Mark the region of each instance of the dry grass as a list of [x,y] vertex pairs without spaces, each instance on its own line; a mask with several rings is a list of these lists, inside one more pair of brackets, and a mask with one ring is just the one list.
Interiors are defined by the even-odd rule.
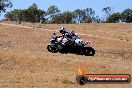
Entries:
[[[6,26],[0,25],[0,73],[0,87],[3,88],[7,87],[12,88],[32,88],[30,87],[39,88],[76,88],[80,87],[85,88],[121,88],[131,88],[132,84],[113,84],[115,85],[107,84],[90,84],[82,86],[81,86],[77,84],[76,83],[75,79],[79,65],[81,65],[83,69],[85,69],[87,73],[92,74],[92,73],[96,74],[106,74],[110,73],[115,74],[121,73],[128,74],[132,75],[132,41],[132,28],[131,24],[76,24],[47,24],[41,25],[41,28],[48,29],[59,29],[60,26],[63,26],[69,29],[74,29],[76,33],[77,32],[79,33],[96,35],[98,36],[110,38],[120,39],[121,41],[111,40],[98,37],[86,36],[81,36],[84,40],[88,40],[87,39],[92,41],[92,45],[95,49],[97,54],[93,57],[88,57],[72,54],[61,54],[59,53],[55,54],[47,52],[46,47],[50,38],[50,36],[52,32],[37,29],[38,24],[34,24],[34,28],[33,29],[17,27]],[[21,25],[33,26],[32,24],[28,23],[22,23]],[[122,41],[123,40],[128,40],[126,41]]]

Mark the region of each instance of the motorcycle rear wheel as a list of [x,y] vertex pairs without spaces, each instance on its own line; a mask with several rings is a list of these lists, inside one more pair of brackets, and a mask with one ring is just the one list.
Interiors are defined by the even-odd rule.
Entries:
[[95,50],[91,47],[85,47],[84,50],[84,55],[87,56],[94,56],[95,52]]

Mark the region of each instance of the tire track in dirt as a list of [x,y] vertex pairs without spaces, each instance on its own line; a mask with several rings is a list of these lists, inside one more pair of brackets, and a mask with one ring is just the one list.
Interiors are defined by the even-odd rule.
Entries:
[[[36,28],[40,30],[52,32],[58,32],[58,30],[53,30],[41,28],[33,27],[21,25],[11,24],[4,23],[0,23],[1,25],[10,26],[16,27],[27,28],[31,29]],[[89,34],[88,35],[86,34],[80,33],[76,33],[83,36],[88,36],[92,37],[105,39],[110,40],[119,41],[128,42],[132,43],[132,41],[123,40],[111,38],[98,36],[93,35]]]

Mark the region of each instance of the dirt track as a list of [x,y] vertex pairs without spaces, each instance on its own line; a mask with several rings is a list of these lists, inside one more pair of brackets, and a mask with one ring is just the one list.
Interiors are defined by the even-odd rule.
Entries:
[[[74,29],[74,31],[80,34],[82,38],[82,39],[87,40],[87,39],[92,41],[92,45],[96,50],[96,55],[93,57],[89,57],[81,56],[73,54],[54,54],[47,52],[46,47],[50,38],[50,35],[59,28],[62,24],[58,25],[56,24],[52,24],[42,25],[38,28],[34,23],[34,27],[30,26],[33,24],[24,24],[15,26],[11,26],[10,24],[6,25],[0,24],[0,80],[0,87],[9,87],[13,88],[15,87],[22,88],[26,87],[28,88],[33,87],[38,88],[56,88],[54,87],[61,88],[75,88],[80,87],[80,86],[76,83],[75,79],[79,65],[81,65],[83,69],[85,69],[87,73],[91,74],[94,73],[101,74],[99,73],[104,73],[108,74],[111,73],[116,74],[121,73],[128,74],[132,75],[132,42],[131,44],[132,38],[132,24],[76,24],[63,24],[64,28],[65,27],[69,29]],[[115,85],[107,84],[91,84],[82,86],[81,87],[84,88],[131,88],[132,84],[113,84]],[[51,29],[53,30],[55,31],[46,31]]]
[[[96,35],[88,34],[88,35],[84,33],[76,33],[83,36],[88,36],[100,38],[105,39],[119,41],[126,41],[124,42],[128,41],[126,42],[132,42],[132,41],[124,40],[111,38],[98,36]],[[28,26],[22,25],[10,24],[4,23],[0,23],[1,25],[10,26],[17,27],[26,28],[33,29],[35,27],[33,26]],[[53,30],[45,29],[41,27],[39,28],[37,28],[37,29],[45,31],[54,32],[58,32],[58,30]]]

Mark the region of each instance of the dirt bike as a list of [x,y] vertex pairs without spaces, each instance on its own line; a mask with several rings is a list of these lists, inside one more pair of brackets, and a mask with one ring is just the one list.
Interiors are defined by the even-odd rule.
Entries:
[[49,43],[47,47],[48,51],[54,53],[60,52],[61,53],[73,53],[81,55],[89,56],[93,56],[95,54],[95,50],[90,46],[89,47],[90,42],[88,42],[88,43],[81,40],[82,39],[77,39],[73,42],[74,41],[70,41],[65,38],[63,38],[63,41],[65,41],[65,44],[63,44],[62,39],[62,37],[55,37],[57,38],[52,38]]

